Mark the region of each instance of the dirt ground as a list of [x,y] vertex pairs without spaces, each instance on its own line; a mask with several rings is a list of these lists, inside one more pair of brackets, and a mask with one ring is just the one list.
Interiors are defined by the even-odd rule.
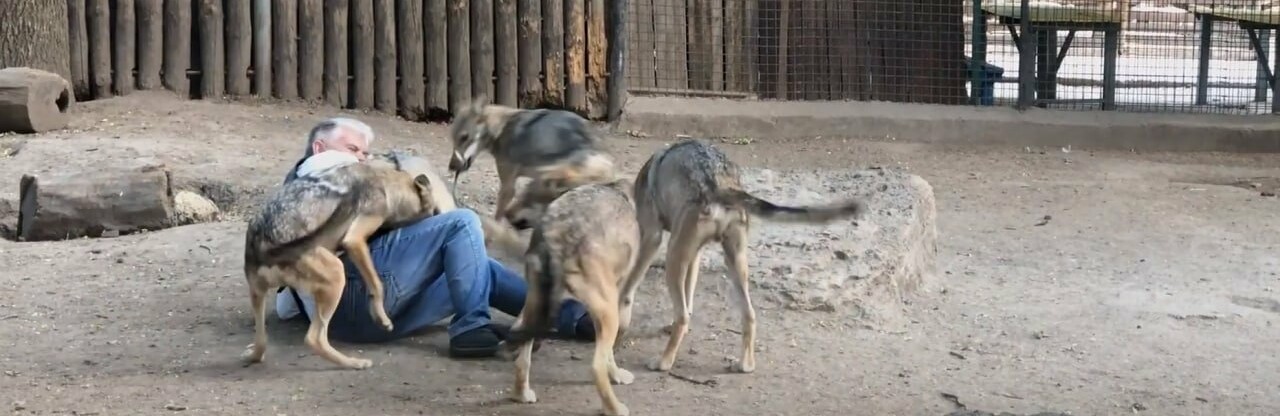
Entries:
[[[724,367],[738,349],[737,323],[721,268],[704,268],[693,327],[673,372],[680,378],[644,371],[644,362],[662,349],[657,329],[669,319],[659,268],[652,269],[639,297],[636,338],[621,345],[618,362],[638,375],[635,383],[615,390],[635,414],[771,414],[942,415],[960,408],[1025,413],[1196,415],[1280,415],[1280,274],[1280,199],[1261,195],[1280,183],[1280,155],[1090,153],[1079,149],[963,148],[827,137],[779,142],[765,138],[724,144],[733,157],[753,169],[845,169],[881,166],[907,169],[931,182],[937,198],[940,277],[935,289],[905,299],[902,320],[870,321],[843,312],[789,311],[756,283],[760,336],[755,374],[729,374]],[[504,400],[513,375],[511,363],[497,360],[459,361],[445,358],[442,330],[387,345],[334,344],[338,349],[376,361],[369,371],[337,370],[302,346],[303,324],[269,319],[272,346],[265,365],[241,368],[236,357],[251,340],[252,322],[241,268],[243,224],[233,215],[224,221],[117,238],[44,243],[0,243],[0,409],[18,414],[135,415],[166,414],[424,414],[513,415],[596,414],[600,404],[588,380],[590,344],[551,341],[534,358],[533,381],[541,402],[522,406]],[[312,123],[335,112],[299,104],[230,103],[177,100],[166,94],[136,93],[132,96],[78,105],[70,130],[41,135],[0,137],[0,145],[19,149],[16,155],[0,156],[1,199],[15,200],[19,175],[154,155],[170,163],[180,184],[203,191],[232,212],[252,206],[263,190],[278,183],[302,150],[304,135]],[[445,163],[444,127],[358,114],[378,131],[374,148],[406,147]],[[619,136],[610,145],[632,173],[666,138]],[[492,161],[477,162],[485,179],[463,185],[463,192],[492,204]]]

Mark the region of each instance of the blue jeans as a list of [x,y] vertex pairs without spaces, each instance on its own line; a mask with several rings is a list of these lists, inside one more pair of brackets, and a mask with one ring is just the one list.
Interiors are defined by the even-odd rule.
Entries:
[[[488,325],[491,307],[512,316],[518,316],[525,302],[527,284],[520,276],[487,255],[479,218],[475,212],[468,209],[457,209],[388,232],[369,241],[372,259],[384,285],[384,306],[394,325],[393,331],[382,330],[370,317],[367,290],[356,267],[347,256],[343,256],[347,280],[342,298],[330,324],[331,337],[346,342],[384,342],[404,337],[452,315],[447,334],[451,337]],[[573,336],[577,321],[587,314],[585,307],[575,300],[568,300],[562,305],[556,327],[560,334]]]

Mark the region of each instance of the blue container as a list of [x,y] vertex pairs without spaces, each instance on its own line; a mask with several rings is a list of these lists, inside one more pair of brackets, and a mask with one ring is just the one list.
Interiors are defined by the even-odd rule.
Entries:
[[[979,100],[979,105],[986,106],[990,106],[994,105],[994,85],[1003,75],[1004,69],[1002,68],[985,62],[981,64],[980,79],[977,80]],[[972,59],[966,56],[966,66],[971,74],[973,64]]]

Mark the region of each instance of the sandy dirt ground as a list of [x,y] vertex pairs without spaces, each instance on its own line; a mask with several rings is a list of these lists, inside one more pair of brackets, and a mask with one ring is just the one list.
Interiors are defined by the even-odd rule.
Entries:
[[[1280,415],[1280,199],[1261,195],[1280,183],[1280,155],[1092,153],[1084,150],[1004,148],[968,150],[876,140],[829,137],[781,142],[762,137],[724,144],[730,155],[752,169],[820,171],[884,166],[910,170],[933,184],[938,205],[939,279],[931,290],[904,299],[900,319],[871,320],[845,312],[788,310],[759,281],[754,284],[761,330],[755,374],[731,374],[725,366],[738,349],[737,321],[721,266],[704,267],[692,330],[671,376],[643,370],[644,363],[663,348],[659,328],[670,318],[659,268],[653,268],[641,291],[634,338],[620,345],[618,362],[637,373],[636,383],[615,390],[634,414],[941,415],[961,408],[1014,413],[1061,412],[1078,415]],[[304,134],[313,123],[336,112],[304,105],[183,101],[162,93],[139,94],[76,106],[71,129],[39,136],[0,136],[0,147],[19,148],[17,154],[0,157],[0,201],[14,201],[21,173],[53,171],[69,165],[106,165],[137,157],[157,157],[169,163],[179,184],[208,194],[233,215],[220,222],[107,239],[0,244],[0,411],[41,415],[264,414],[269,415],[424,414],[511,415],[596,414],[600,403],[589,381],[590,344],[550,341],[534,358],[533,381],[541,402],[522,406],[505,400],[513,365],[499,360],[458,361],[445,358],[446,338],[441,330],[387,345],[334,344],[341,350],[376,361],[369,371],[338,370],[303,347],[304,324],[268,319],[272,344],[265,364],[243,369],[236,358],[251,339],[252,324],[241,265],[244,225],[235,214],[253,206],[264,190],[278,183],[302,150]],[[379,115],[357,114],[379,132],[374,148],[406,147],[444,164],[447,146],[442,125],[410,123]],[[616,135],[610,145],[630,173],[669,138]],[[492,162],[485,158],[462,192],[492,203]],[[755,233],[779,239],[772,224],[762,224]]]

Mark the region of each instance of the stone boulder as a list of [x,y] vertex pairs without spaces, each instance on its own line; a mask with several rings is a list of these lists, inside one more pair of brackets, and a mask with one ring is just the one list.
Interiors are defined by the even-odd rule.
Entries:
[[220,216],[220,211],[216,204],[207,198],[195,192],[184,190],[174,193],[174,202],[173,222],[175,226],[188,225],[207,222],[217,221]]
[[[840,220],[827,224],[788,224],[754,220],[750,240],[749,266],[754,296],[775,300],[792,309],[829,311],[875,321],[897,315],[906,296],[931,284],[937,279],[936,215],[935,200],[930,184],[918,176],[897,170],[883,169],[836,171],[779,171],[746,168],[743,172],[743,185],[749,192],[774,203],[793,206],[828,203],[851,198],[862,198],[869,210],[861,220]],[[703,251],[705,273],[724,274],[723,254],[718,245],[713,244]]]

